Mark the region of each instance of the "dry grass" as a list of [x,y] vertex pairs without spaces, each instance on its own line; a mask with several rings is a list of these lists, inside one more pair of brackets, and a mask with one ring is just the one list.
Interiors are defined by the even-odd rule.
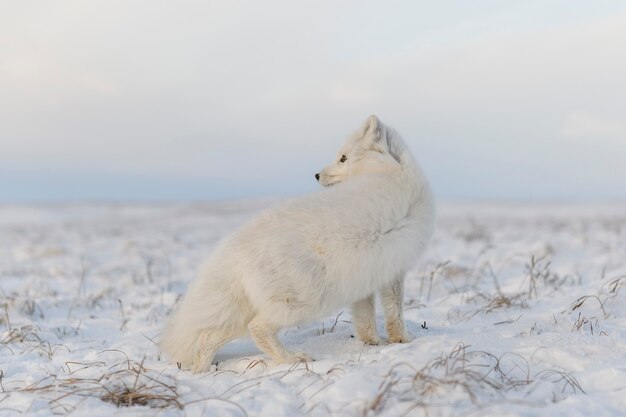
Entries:
[[536,298],[538,295],[538,291],[537,286],[542,283],[544,284],[551,278],[551,272],[550,270],[551,262],[546,260],[546,256],[540,256],[532,255],[530,261],[526,265],[526,269],[528,277],[529,286],[528,291],[528,299]]
[[8,345],[14,343],[36,342],[39,343],[42,341],[37,332],[36,327],[30,325],[26,325],[18,328],[10,328],[6,333],[0,340],[0,345]]
[[463,240],[467,243],[480,242],[490,243],[492,240],[492,236],[488,229],[485,225],[478,223],[475,219],[470,219],[467,224],[465,229],[457,232],[457,236]]
[[325,324],[326,323],[322,322],[322,328],[317,330],[317,335],[320,336],[329,333],[334,333],[339,323],[344,323],[348,324],[352,323],[348,320],[340,320],[341,316],[345,313],[342,310],[335,318],[333,322],[329,328],[326,328]]
[[570,311],[574,311],[582,307],[587,301],[591,300],[596,301],[603,314],[604,318],[606,318],[609,316],[605,308],[604,303],[598,296],[594,295],[581,296],[570,305]]
[[[573,313],[578,311],[578,315],[573,324],[571,330],[573,332],[580,332],[587,331],[592,335],[597,335],[604,336],[609,334],[601,329],[601,320],[605,320],[610,318],[613,313],[609,309],[616,300],[619,295],[620,291],[626,284],[626,275],[611,279],[602,284],[596,294],[586,295],[579,297],[570,304],[569,308],[561,313]],[[601,313],[600,317],[592,312]]]
[[[417,408],[426,412],[430,409],[439,409],[443,407],[471,409],[479,409],[485,402],[512,401],[518,400],[533,403],[529,398],[536,384],[544,382],[553,385],[554,389],[553,401],[559,401],[559,393],[585,393],[579,383],[571,374],[555,369],[542,370],[533,374],[526,359],[516,354],[508,353],[498,356],[485,351],[474,351],[460,343],[449,353],[435,359],[418,369],[407,363],[401,363],[391,368],[379,386],[377,394],[363,409],[362,416],[373,416],[393,407],[397,415],[406,415]],[[449,398],[457,398],[453,402]],[[511,396],[511,391],[517,394]]]
[[[111,403],[119,407],[143,406],[155,409],[164,409],[168,408],[183,409],[184,405],[181,400],[174,380],[146,368],[143,363],[129,359],[108,368],[104,362],[83,363],[75,362],[66,362],[67,373],[59,374],[50,374],[44,378],[25,387],[11,389],[7,387],[6,392],[25,392],[34,394],[41,398],[47,399],[52,410],[56,413],[67,414],[74,411],[77,400],[84,398],[98,398],[105,402]],[[78,375],[86,371],[91,374],[95,369],[98,376],[82,377]]]
[[[469,291],[463,298],[467,304],[480,304],[479,308],[464,312],[459,309],[451,309],[447,318],[452,322],[459,322],[468,320],[480,314],[493,312],[503,309],[527,309],[533,300],[538,298],[540,294],[549,288],[557,290],[563,286],[573,282],[573,276],[562,276],[551,271],[551,264],[546,255],[539,256],[531,255],[530,259],[524,266],[526,279],[520,280],[520,288],[516,291],[503,291],[499,278],[490,263],[484,264],[479,270],[479,280],[472,285],[476,287],[479,281],[488,275],[493,283],[495,292],[475,291]],[[576,301],[584,303],[587,298],[597,298],[603,309],[603,303],[597,296],[586,296]],[[612,288],[620,285],[614,283]]]
[[472,317],[480,313],[488,313],[493,312],[499,309],[510,308],[528,308],[526,294],[522,293],[510,294],[500,293],[492,294],[478,293],[466,299],[468,303],[477,303],[479,302],[483,304],[480,308],[471,313],[469,316]]
[[451,261],[445,261],[439,263],[434,267],[430,273],[423,275],[420,282],[419,295],[419,299],[425,299],[423,298],[425,288],[426,286],[426,301],[430,301],[433,285],[436,277],[443,274]]
[[613,278],[601,286],[598,292],[600,296],[604,296],[602,303],[604,304],[611,303],[615,302],[619,295],[622,288],[626,287],[626,275],[623,275],[616,278]]
[[0,325],[5,326],[9,329],[11,329],[11,320],[9,314],[9,306],[8,302],[4,302],[0,307],[2,310],[2,314],[0,314]]

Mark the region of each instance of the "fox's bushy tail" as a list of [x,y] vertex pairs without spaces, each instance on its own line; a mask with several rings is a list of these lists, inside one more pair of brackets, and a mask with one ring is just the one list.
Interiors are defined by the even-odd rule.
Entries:
[[[207,356],[205,350],[218,347],[231,340],[245,333],[247,324],[251,320],[249,303],[245,294],[235,294],[232,284],[229,288],[213,285],[217,282],[209,275],[199,276],[194,283],[193,282],[179,306],[170,317],[166,325],[161,338],[161,347],[171,361],[179,363],[184,367],[197,367],[198,356]],[[205,358],[210,361],[213,355]]]

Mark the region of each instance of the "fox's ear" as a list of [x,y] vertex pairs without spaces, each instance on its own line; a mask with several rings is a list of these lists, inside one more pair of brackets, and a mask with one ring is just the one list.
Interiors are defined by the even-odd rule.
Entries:
[[383,127],[381,122],[376,115],[370,115],[366,120],[361,130],[362,134],[362,139],[365,145],[370,148],[379,152],[385,152],[385,140],[382,140],[384,136]]
[[377,116],[371,114],[366,120],[362,128],[362,137],[376,140],[380,140],[381,134],[380,129],[381,123]]

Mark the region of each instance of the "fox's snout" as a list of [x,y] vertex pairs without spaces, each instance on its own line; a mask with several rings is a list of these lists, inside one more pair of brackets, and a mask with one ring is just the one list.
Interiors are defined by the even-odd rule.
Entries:
[[318,173],[315,174],[315,178],[319,183],[320,174]]

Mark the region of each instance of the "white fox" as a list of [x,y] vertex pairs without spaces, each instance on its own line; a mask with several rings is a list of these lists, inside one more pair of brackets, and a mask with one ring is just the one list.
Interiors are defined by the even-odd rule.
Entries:
[[209,369],[216,351],[233,339],[249,335],[261,350],[279,363],[311,360],[305,353],[292,353],[285,349],[277,337],[280,329],[326,316],[347,304],[352,305],[352,321],[359,339],[368,344],[380,344],[375,322],[374,295],[379,291],[384,310],[389,343],[409,342],[403,319],[403,278],[427,246],[434,229],[434,201],[428,182],[405,143],[394,130],[386,126],[375,116],[369,116],[362,127],[349,138],[332,163],[314,176],[325,189],[280,204],[265,211],[222,242],[210,256],[169,321],[162,337],[162,347],[170,359],[197,372]]

